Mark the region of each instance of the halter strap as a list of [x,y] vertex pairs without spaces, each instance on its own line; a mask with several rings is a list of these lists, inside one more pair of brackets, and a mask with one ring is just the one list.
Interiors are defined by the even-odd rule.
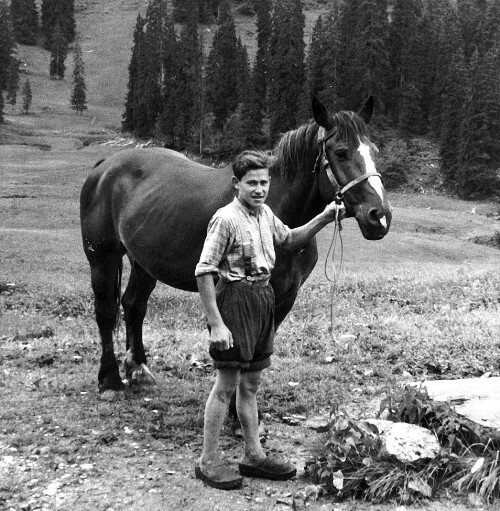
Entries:
[[318,131],[318,143],[321,147],[320,154],[318,158],[321,159],[329,180],[336,191],[335,199],[342,200],[344,193],[351,188],[370,177],[376,176],[382,178],[381,174],[377,172],[369,172],[354,179],[342,187],[339,184],[333,173],[330,163],[326,155],[326,141],[336,134],[337,129],[333,128],[327,131],[321,126]]

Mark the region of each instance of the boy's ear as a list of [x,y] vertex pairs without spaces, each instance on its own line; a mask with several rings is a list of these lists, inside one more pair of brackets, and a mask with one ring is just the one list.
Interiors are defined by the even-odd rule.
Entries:
[[239,184],[239,180],[233,175],[232,178],[232,182],[233,186],[237,186]]

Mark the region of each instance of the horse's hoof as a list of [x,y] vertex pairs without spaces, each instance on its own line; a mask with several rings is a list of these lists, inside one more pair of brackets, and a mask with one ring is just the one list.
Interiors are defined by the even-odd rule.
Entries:
[[109,389],[104,391],[99,394],[99,399],[103,401],[112,402],[119,401],[123,399],[124,397],[124,391],[120,391],[112,390]]
[[149,384],[156,385],[157,383],[156,379],[150,371],[148,367],[144,363],[138,366],[131,372],[130,381],[131,384]]

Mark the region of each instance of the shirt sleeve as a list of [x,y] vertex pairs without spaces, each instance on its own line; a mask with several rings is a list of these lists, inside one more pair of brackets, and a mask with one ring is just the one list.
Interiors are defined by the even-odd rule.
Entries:
[[284,250],[286,250],[290,247],[292,238],[292,234],[291,229],[287,226],[269,209],[269,213],[273,216],[271,216],[271,224],[273,227],[273,240],[276,246]]
[[219,266],[226,253],[232,234],[229,221],[219,216],[215,215],[211,220],[208,226],[207,233],[200,259],[195,269],[195,277],[210,273],[219,273]]

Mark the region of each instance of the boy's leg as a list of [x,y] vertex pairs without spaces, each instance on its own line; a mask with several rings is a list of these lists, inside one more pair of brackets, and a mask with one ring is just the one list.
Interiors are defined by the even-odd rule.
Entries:
[[227,415],[229,403],[232,394],[237,387],[239,375],[239,370],[235,369],[218,369],[215,382],[208,399],[205,407],[204,424],[204,437],[203,448],[200,463],[202,470],[205,465],[216,463],[219,458],[218,447],[220,433]]
[[238,415],[242,427],[245,444],[245,451],[243,463],[254,463],[265,459],[266,455],[260,443],[257,398],[257,393],[260,386],[261,376],[261,371],[248,372],[241,373],[237,393],[237,398],[236,403]]
[[286,480],[295,476],[296,472],[294,465],[276,456],[267,456],[261,446],[259,437],[258,424],[258,413],[256,396],[260,385],[261,375],[261,371],[249,372],[241,373],[238,387],[237,398],[237,407],[245,441],[245,454],[243,459],[239,466],[240,473],[244,476],[265,478],[275,480]]

